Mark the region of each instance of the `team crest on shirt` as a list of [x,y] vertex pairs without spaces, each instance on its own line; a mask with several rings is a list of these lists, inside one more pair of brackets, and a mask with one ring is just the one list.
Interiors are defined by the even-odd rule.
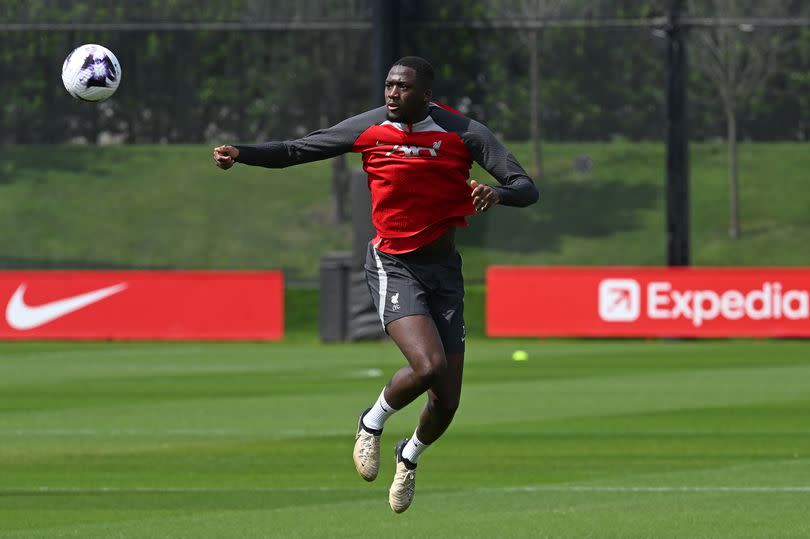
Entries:
[[399,291],[391,296],[391,307],[394,312],[399,311],[401,306],[400,307],[399,300]]

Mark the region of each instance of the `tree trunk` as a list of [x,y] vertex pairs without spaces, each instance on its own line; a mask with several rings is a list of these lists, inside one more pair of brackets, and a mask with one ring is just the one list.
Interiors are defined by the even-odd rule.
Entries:
[[340,155],[332,159],[331,203],[330,221],[335,224],[348,222],[349,218],[349,209],[350,203],[349,196],[350,192],[349,187],[350,176],[345,155]]
[[[347,159],[345,155],[340,155],[332,159],[331,203],[331,222],[337,224],[349,222],[351,205],[350,188],[351,173],[348,169]],[[344,107],[345,99],[344,86],[337,83],[337,79],[331,75],[328,70],[324,68],[322,75],[337,105],[332,107],[331,111],[335,117],[322,120],[323,127],[336,123],[344,118]],[[341,36],[337,34],[335,44],[330,40],[326,42],[329,48],[321,55],[321,47],[316,48],[320,58],[329,57],[333,53],[333,65],[338,67],[339,71],[345,71],[347,63],[345,48],[340,46]],[[324,62],[318,61],[316,65],[328,66]],[[329,114],[325,110],[324,115]]]
[[733,103],[726,108],[727,133],[727,148],[729,199],[729,237],[737,240],[740,236],[739,207],[739,196],[738,173],[736,120]]
[[530,134],[532,158],[532,165],[531,174],[535,180],[539,180],[542,176],[541,145],[540,138],[539,81],[540,77],[539,70],[538,29],[530,29],[528,43],[529,47],[530,71],[530,87],[529,91],[530,113]]

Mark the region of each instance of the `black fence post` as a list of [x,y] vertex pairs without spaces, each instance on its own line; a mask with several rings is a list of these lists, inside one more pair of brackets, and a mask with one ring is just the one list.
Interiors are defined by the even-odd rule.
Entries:
[[690,264],[689,207],[689,156],[687,114],[687,67],[684,34],[685,30],[680,21],[683,0],[672,0],[667,33],[668,48],[667,53],[667,90],[666,94],[667,110],[667,260],[668,266],[686,266]]
[[372,63],[371,90],[371,105],[384,105],[384,81],[390,67],[399,57],[400,48],[401,14],[399,0],[372,1]]
[[[369,294],[363,266],[368,243],[375,233],[370,220],[371,202],[364,172],[358,171],[350,174],[349,195],[351,200],[353,248],[351,252],[331,254],[322,258],[320,316],[320,337],[325,341],[375,339],[385,337],[380,319]],[[382,0],[372,2],[372,67],[370,93],[370,106],[382,105],[384,101],[384,81],[391,65],[399,58],[400,44],[401,12],[399,0]]]

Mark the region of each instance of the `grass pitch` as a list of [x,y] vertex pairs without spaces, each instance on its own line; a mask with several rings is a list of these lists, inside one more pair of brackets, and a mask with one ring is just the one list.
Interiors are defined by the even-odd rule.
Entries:
[[[275,537],[293,538],[406,537],[746,538],[810,537],[810,343],[803,341],[547,341],[474,339],[469,345],[461,410],[448,433],[422,456],[414,505],[403,515],[394,515],[386,504],[396,439],[411,434],[419,406],[413,405],[393,417],[385,427],[383,464],[379,480],[368,485],[357,476],[350,457],[357,411],[372,402],[401,359],[393,344],[387,342],[329,346],[308,342],[220,344],[176,343],[0,343],[0,537],[154,538]],[[517,347],[530,353],[528,362],[510,361]]]

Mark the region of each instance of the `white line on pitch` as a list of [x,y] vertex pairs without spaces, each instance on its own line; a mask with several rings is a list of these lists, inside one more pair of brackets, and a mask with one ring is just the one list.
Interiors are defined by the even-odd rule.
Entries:
[[[22,428],[6,429],[0,428],[0,437],[39,436],[134,436],[178,435],[183,436],[256,436],[258,431],[233,429],[189,428],[143,429],[136,428],[126,429],[113,428],[109,429],[87,428]],[[542,436],[569,437],[606,436],[614,437],[629,436],[704,436],[708,437],[739,436],[810,436],[810,430],[770,431],[721,431],[684,429],[680,430],[632,431],[613,431],[608,433],[600,431],[543,431]],[[323,430],[285,429],[270,433],[272,437],[342,435],[346,433],[346,429]]]
[[805,492],[810,493],[810,486],[625,486],[571,485],[530,485],[528,486],[502,487],[489,488],[484,486],[475,490],[482,492],[591,492],[598,493],[602,492],[635,493],[677,493],[681,492],[692,493],[756,493]]
[[170,494],[221,493],[229,493],[248,492],[252,493],[315,492],[354,491],[369,490],[359,487],[226,487],[115,487],[106,486],[94,487],[60,487],[43,486],[39,487],[28,487],[16,488],[12,487],[0,488],[0,494],[91,494],[124,493]]
[[[472,491],[483,493],[515,493],[548,492],[591,493],[764,493],[810,493],[810,486],[613,486],[583,485],[525,485],[508,487],[486,487],[467,489],[424,489],[428,492],[442,492],[446,493]],[[162,494],[229,493],[246,492],[259,493],[308,492],[368,492],[368,488],[356,487],[243,487],[112,487],[108,486],[92,487],[60,487],[43,486],[39,487],[8,487],[0,488],[0,494],[15,494],[19,495],[38,494],[96,494],[119,493]]]
[[212,429],[168,429],[162,430],[140,429],[79,429],[26,429],[0,430],[0,438],[5,437],[37,436],[72,437],[92,436],[115,437],[166,436],[241,436],[276,439],[280,438],[334,436],[345,434],[347,430],[322,430],[290,429],[265,432],[242,430]]

